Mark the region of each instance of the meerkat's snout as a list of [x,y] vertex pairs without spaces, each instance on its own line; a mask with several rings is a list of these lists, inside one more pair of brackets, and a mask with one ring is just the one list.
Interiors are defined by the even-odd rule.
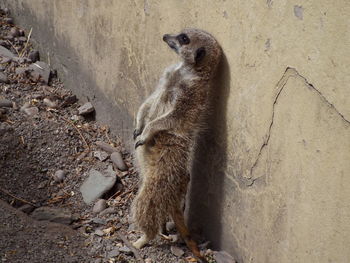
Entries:
[[163,37],[163,41],[165,41],[171,49],[173,49],[177,54],[178,52],[178,47],[176,39],[176,37],[174,37],[168,34],[165,34]]

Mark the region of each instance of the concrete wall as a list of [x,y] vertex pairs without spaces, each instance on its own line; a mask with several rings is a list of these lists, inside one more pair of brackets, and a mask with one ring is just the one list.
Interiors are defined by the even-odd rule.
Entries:
[[185,27],[199,27],[211,32],[221,44],[225,54],[217,84],[216,107],[210,122],[210,129],[202,139],[194,168],[189,215],[192,228],[199,231],[213,242],[214,247],[229,251],[241,262],[350,262],[350,73],[350,26],[349,22],[350,4],[348,0],[329,1],[323,0],[297,1],[288,0],[246,1],[211,0],[205,1],[163,0],[126,1],[98,0],[1,0],[2,5],[10,7],[17,21],[28,28],[33,27],[33,36],[48,54],[52,63],[70,88],[84,98],[88,97],[97,106],[97,117],[113,125],[118,133],[130,142],[133,119],[141,102],[153,89],[164,67],[178,58],[161,40],[162,34],[176,32]]

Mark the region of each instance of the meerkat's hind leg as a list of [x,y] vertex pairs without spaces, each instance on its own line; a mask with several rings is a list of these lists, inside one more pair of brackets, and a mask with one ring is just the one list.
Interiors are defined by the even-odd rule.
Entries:
[[194,256],[198,258],[200,262],[205,263],[207,263],[207,260],[202,256],[200,252],[197,244],[191,237],[188,229],[186,225],[185,224],[183,212],[179,209],[176,209],[172,215],[176,228],[180,234],[180,235],[185,242],[187,246],[192,252]]
[[140,249],[146,245],[150,240],[147,236],[146,234],[143,234],[138,240],[133,243],[133,246],[138,249]]

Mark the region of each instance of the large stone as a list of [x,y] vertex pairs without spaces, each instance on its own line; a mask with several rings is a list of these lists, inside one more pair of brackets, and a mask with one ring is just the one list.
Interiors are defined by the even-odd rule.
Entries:
[[102,173],[96,170],[93,169],[89,171],[89,175],[80,188],[81,194],[82,192],[83,199],[85,203],[89,204],[101,197],[102,195],[112,188],[116,181],[116,174],[112,170],[108,169],[102,174]]
[[30,216],[37,220],[42,221],[47,221],[70,225],[73,221],[73,217],[70,211],[66,209],[61,208],[45,207],[46,206],[35,209]]

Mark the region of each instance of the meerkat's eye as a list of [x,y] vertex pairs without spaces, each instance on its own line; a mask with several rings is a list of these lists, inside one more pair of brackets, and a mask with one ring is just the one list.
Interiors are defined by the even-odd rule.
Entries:
[[180,45],[186,45],[190,43],[190,40],[186,34],[181,34],[177,36],[178,42],[179,40]]

